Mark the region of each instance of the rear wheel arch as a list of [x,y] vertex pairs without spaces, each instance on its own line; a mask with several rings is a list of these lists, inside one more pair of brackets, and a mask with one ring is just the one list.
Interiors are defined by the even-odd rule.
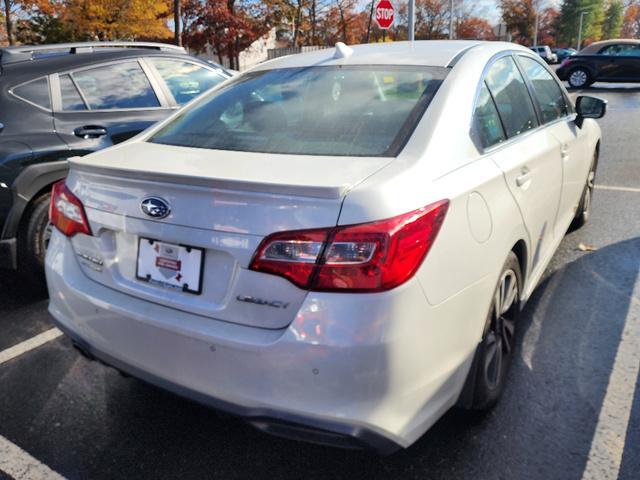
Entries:
[[12,205],[2,232],[2,238],[13,238],[17,236],[25,220],[25,214],[27,214],[35,201],[48,191],[55,182],[65,178],[68,171],[68,163],[66,159],[58,161],[42,163],[31,165],[25,168],[15,180],[12,185],[13,200]]
[[522,292],[527,278],[528,270],[527,266],[528,252],[526,243],[523,239],[519,239],[513,246],[510,251],[512,251],[517,257],[520,268],[521,280],[523,284],[520,287]]

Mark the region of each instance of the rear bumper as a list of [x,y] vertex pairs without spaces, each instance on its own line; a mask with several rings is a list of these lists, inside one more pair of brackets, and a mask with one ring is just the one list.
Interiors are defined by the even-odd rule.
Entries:
[[468,371],[475,345],[457,345],[447,339],[461,337],[449,318],[440,318],[447,307],[430,307],[416,279],[387,293],[352,296],[348,294],[309,294],[293,323],[284,329],[274,330],[243,326],[187,313],[129,296],[90,280],[81,270],[68,240],[55,230],[47,252],[46,271],[50,294],[49,310],[56,322],[81,348],[102,361],[136,377],[202,403],[245,417],[254,425],[268,432],[322,443],[349,447],[365,445],[385,453],[408,446],[423,434],[458,398]]
[[52,317],[52,322],[69,337],[80,351],[91,359],[97,360],[122,372],[183,397],[204,405],[241,417],[255,427],[265,432],[287,438],[343,448],[372,448],[384,455],[391,454],[403,447],[377,431],[348,424],[317,419],[266,408],[246,407],[219,399],[170,381],[127,363],[95,348],[61,322]]
[[16,243],[17,243],[15,238],[11,238],[7,239],[0,239],[0,268],[9,269],[17,269],[17,250]]

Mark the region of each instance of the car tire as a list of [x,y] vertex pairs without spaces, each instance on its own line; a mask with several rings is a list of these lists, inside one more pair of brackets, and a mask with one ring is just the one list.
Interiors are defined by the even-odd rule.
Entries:
[[498,401],[504,388],[510,364],[514,354],[516,335],[516,327],[518,323],[520,312],[520,296],[522,280],[519,262],[515,254],[510,252],[501,271],[498,284],[494,293],[481,340],[476,350],[475,356],[462,394],[458,404],[468,410],[481,411],[486,411],[492,408]]
[[48,210],[51,196],[49,192],[34,199],[28,209],[23,220],[22,226],[18,240],[19,270],[23,277],[27,279],[32,286],[39,287],[45,286],[44,269],[44,261],[46,252],[52,229],[52,227],[49,221]]
[[594,155],[583,191],[580,201],[573,220],[568,231],[574,231],[584,226],[589,220],[593,196],[594,183],[596,172],[596,164],[597,154]]
[[571,70],[568,75],[568,81],[569,85],[573,88],[583,88],[587,87],[593,83],[593,81],[590,72],[586,69],[582,67],[578,67]]

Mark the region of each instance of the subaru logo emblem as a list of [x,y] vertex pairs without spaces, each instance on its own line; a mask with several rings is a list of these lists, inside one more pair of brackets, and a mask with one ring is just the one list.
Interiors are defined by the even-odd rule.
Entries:
[[168,203],[164,200],[160,198],[156,197],[146,197],[142,202],[140,207],[142,212],[151,217],[158,219],[164,218],[168,216],[171,211]]

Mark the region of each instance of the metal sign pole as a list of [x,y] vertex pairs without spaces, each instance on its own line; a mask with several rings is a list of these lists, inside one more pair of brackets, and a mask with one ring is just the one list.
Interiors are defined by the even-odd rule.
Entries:
[[415,0],[408,0],[409,3],[408,8],[408,41],[415,41]]
[[454,37],[454,29],[453,25],[454,25],[453,19],[454,11],[454,0],[450,0],[450,4],[449,6],[450,10],[449,21],[449,39],[453,39]]

